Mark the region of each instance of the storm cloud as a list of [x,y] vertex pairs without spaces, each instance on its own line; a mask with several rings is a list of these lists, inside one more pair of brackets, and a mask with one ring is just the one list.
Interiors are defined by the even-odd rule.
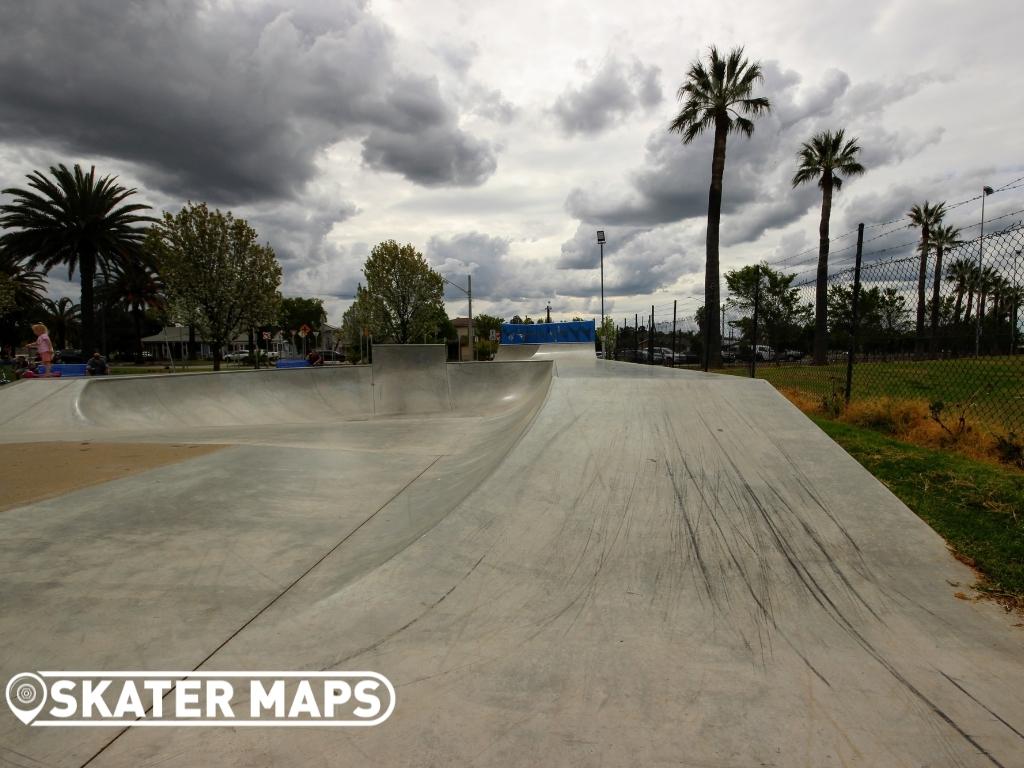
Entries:
[[662,93],[659,81],[660,71],[658,67],[645,65],[635,57],[627,63],[611,55],[588,81],[578,88],[569,87],[558,97],[551,109],[565,135],[598,133],[618,123],[635,111],[652,109],[662,101]]
[[[143,182],[173,196],[214,200],[227,204],[293,197],[317,172],[318,155],[332,144],[345,139],[364,139],[367,161],[429,186],[480,184],[495,170],[496,162],[489,144],[460,130],[457,115],[431,79],[410,76],[395,64],[395,35],[359,1],[242,4],[191,0],[44,2],[6,3],[0,9],[0,129],[8,140],[50,145],[71,152],[118,158],[136,165]],[[422,139],[439,159],[428,166],[402,149]]]

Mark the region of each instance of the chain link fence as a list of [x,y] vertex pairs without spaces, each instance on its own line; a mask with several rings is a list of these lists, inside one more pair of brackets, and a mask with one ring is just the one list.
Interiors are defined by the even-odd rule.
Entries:
[[750,312],[735,323],[741,330],[738,345],[747,348],[751,372],[779,386],[806,391],[826,400],[889,397],[922,401],[953,418],[968,417],[1002,431],[1024,432],[1024,227],[1018,225],[972,240],[913,248],[911,254],[873,260],[857,258],[855,266],[829,274],[826,281],[827,337],[824,359],[814,359],[816,276],[798,283],[765,266],[756,266],[761,294],[752,302],[734,292],[731,300]]

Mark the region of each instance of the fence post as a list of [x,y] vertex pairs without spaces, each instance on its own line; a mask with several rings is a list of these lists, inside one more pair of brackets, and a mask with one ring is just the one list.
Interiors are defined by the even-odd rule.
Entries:
[[858,228],[852,301],[851,321],[845,387],[845,401],[847,405],[851,400],[854,359],[856,348],[856,337],[859,330],[859,303],[861,283],[861,271],[864,224],[860,223]]
[[654,363],[654,309],[654,305],[652,305],[651,310],[649,331],[648,334],[648,364],[653,365]]
[[754,304],[753,310],[752,327],[751,361],[750,378],[756,378],[757,348],[758,326],[761,276],[760,271],[760,264],[755,264],[755,271]]
[[635,313],[634,336],[634,362],[636,363],[640,362],[639,359],[639,347],[638,324],[638,313]]
[[675,367],[677,350],[676,337],[676,322],[677,300],[674,300],[673,305],[673,314],[672,337],[672,367]]

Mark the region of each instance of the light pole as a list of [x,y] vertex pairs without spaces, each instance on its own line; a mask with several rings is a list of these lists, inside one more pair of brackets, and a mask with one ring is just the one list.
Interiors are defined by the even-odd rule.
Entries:
[[599,244],[600,252],[600,272],[601,294],[601,322],[602,334],[605,319],[604,298],[604,281],[603,258],[603,248],[605,241],[605,232],[602,230],[597,230],[597,243]]
[[472,290],[471,275],[467,275],[467,287],[464,288],[441,275],[443,281],[466,294],[468,298],[468,340],[470,361],[474,359],[473,323],[472,306]]
[[[979,290],[980,288],[980,283],[983,279],[982,271],[983,267],[984,223],[984,219],[985,201],[986,197],[995,191],[989,186],[983,186],[982,205],[980,228],[978,270]],[[979,357],[980,353],[981,317],[984,308],[979,305],[976,313],[975,344],[975,358]]]

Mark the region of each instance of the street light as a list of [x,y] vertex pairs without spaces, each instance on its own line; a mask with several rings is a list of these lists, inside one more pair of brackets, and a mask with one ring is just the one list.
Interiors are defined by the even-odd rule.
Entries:
[[[987,186],[983,186],[982,204],[979,245],[978,272],[978,281],[982,280],[984,234],[984,221],[985,199],[994,192],[993,188]],[[979,306],[976,316],[975,358],[979,357],[980,353],[981,317],[984,310]]]
[[600,271],[601,293],[601,322],[602,334],[605,317],[604,300],[604,282],[603,259],[603,248],[605,241],[605,232],[602,230],[597,230],[597,242],[600,248]]
[[472,309],[472,290],[471,275],[467,275],[467,288],[464,288],[441,275],[443,281],[466,294],[468,298],[468,339],[470,360],[474,360],[473,320]]

